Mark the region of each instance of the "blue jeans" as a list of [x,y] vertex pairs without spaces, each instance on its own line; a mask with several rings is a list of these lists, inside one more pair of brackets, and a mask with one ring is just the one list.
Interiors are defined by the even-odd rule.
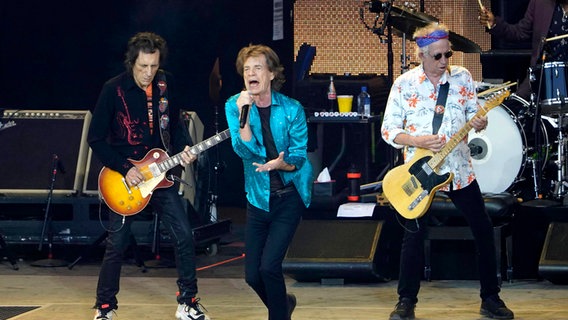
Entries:
[[[194,241],[192,231],[187,213],[183,206],[182,200],[174,187],[154,190],[150,203],[155,212],[160,215],[160,220],[174,240],[174,247],[178,276],[177,282],[179,290],[178,303],[189,303],[197,292],[197,288]],[[99,275],[95,308],[107,304],[114,309],[118,308],[118,302],[116,296],[119,291],[119,285],[123,255],[130,243],[131,226],[135,216],[125,217],[124,225],[122,225],[123,216],[110,212],[109,217],[109,233],[106,244],[106,249]]]
[[[480,280],[480,297],[484,299],[498,294],[500,290],[497,276],[496,257],[496,252],[493,235],[493,228],[491,220],[486,210],[479,186],[476,180],[471,184],[462,189],[446,193],[458,210],[462,212],[470,227],[475,241],[478,255],[478,264]],[[418,219],[418,228],[415,220],[407,220],[402,244],[400,264],[400,270],[398,288],[399,299],[407,298],[416,303],[424,268],[424,240],[428,222],[427,214]]]
[[245,266],[245,278],[250,287],[256,292],[268,309],[269,320],[289,320],[285,282],[282,270],[282,264],[288,247],[296,231],[305,207],[296,189],[283,195],[271,196],[270,201],[270,213],[252,206],[249,202],[247,206],[247,219],[245,235],[245,251],[246,255]]

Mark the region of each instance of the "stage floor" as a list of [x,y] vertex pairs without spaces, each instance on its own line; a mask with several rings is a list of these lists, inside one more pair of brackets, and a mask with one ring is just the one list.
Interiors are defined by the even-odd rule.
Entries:
[[[91,252],[70,269],[66,266],[58,267],[42,267],[30,266],[35,260],[44,256],[44,252],[37,252],[37,247],[26,248],[11,246],[18,256],[18,270],[14,270],[8,260],[0,260],[0,319],[34,320],[53,319],[65,320],[92,319],[96,285],[103,247]],[[220,242],[218,253],[211,256],[199,251],[197,257],[199,298],[213,320],[258,320],[267,319],[266,309],[244,280],[243,233],[244,212],[231,210],[231,216],[222,210],[223,216],[233,220],[232,232]],[[297,296],[298,304],[292,319],[358,320],[387,319],[397,301],[396,280],[386,282],[334,285],[323,285],[318,282],[299,282],[286,276],[288,290]],[[157,320],[175,319],[176,268],[152,268],[150,248],[143,247],[141,252],[147,268],[140,268],[131,257],[124,263],[117,319]],[[568,286],[530,278],[516,278],[511,282],[503,282],[501,297],[515,313],[517,319],[568,319]],[[430,282],[424,281],[416,311],[417,319],[480,319],[479,284],[477,280],[434,280]],[[58,246],[54,249],[56,258],[64,257],[71,262],[80,248],[62,248]],[[162,261],[166,261],[172,254],[167,248],[162,248]]]
[[[38,308],[8,319],[28,320],[51,319],[67,320],[92,319],[94,296],[97,277],[86,275],[72,275],[78,271],[63,268],[44,270],[43,275],[25,275],[25,266],[19,271],[14,271],[10,274],[3,273],[0,289],[1,307],[20,306],[37,306]],[[322,285],[318,283],[300,283],[287,278],[288,290],[297,296],[298,304],[292,319],[358,320],[387,319],[396,301],[396,281],[371,284]],[[115,319],[133,319],[144,320],[174,319],[176,286],[174,277],[156,277],[140,274],[136,267],[125,267],[119,298],[120,308]],[[252,320],[267,319],[266,309],[242,278],[205,278],[200,275],[199,282],[201,301],[213,320]],[[424,282],[416,312],[417,319],[480,319],[479,311],[478,282],[461,280]],[[503,284],[502,297],[515,313],[517,319],[568,319],[568,291],[566,287],[555,285],[545,281],[516,281]]]

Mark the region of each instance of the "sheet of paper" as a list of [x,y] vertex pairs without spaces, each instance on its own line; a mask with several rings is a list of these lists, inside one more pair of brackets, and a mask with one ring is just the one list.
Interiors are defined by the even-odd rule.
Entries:
[[337,217],[352,217],[350,218],[359,217],[372,217],[373,213],[376,203],[364,203],[352,202],[343,204],[338,208]]

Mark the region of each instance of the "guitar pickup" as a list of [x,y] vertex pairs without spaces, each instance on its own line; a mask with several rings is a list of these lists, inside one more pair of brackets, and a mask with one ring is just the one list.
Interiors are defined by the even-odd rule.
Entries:
[[128,192],[130,194],[132,193],[131,189],[128,185],[126,181],[126,179],[122,178],[121,180],[125,188]]

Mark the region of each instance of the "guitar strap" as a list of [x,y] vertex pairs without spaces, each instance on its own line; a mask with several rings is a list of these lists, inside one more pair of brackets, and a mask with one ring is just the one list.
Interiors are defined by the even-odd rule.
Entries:
[[449,83],[448,81],[440,86],[438,96],[436,103],[432,125],[433,129],[433,134],[437,134],[442,122],[443,117],[445,109],[445,106],[448,94],[449,88]]
[[157,74],[159,93],[159,107],[158,105],[159,113],[159,123],[160,133],[161,139],[165,149],[169,153],[171,149],[170,142],[170,137],[169,126],[170,122],[169,111],[169,105],[166,75],[163,70],[159,70]]

